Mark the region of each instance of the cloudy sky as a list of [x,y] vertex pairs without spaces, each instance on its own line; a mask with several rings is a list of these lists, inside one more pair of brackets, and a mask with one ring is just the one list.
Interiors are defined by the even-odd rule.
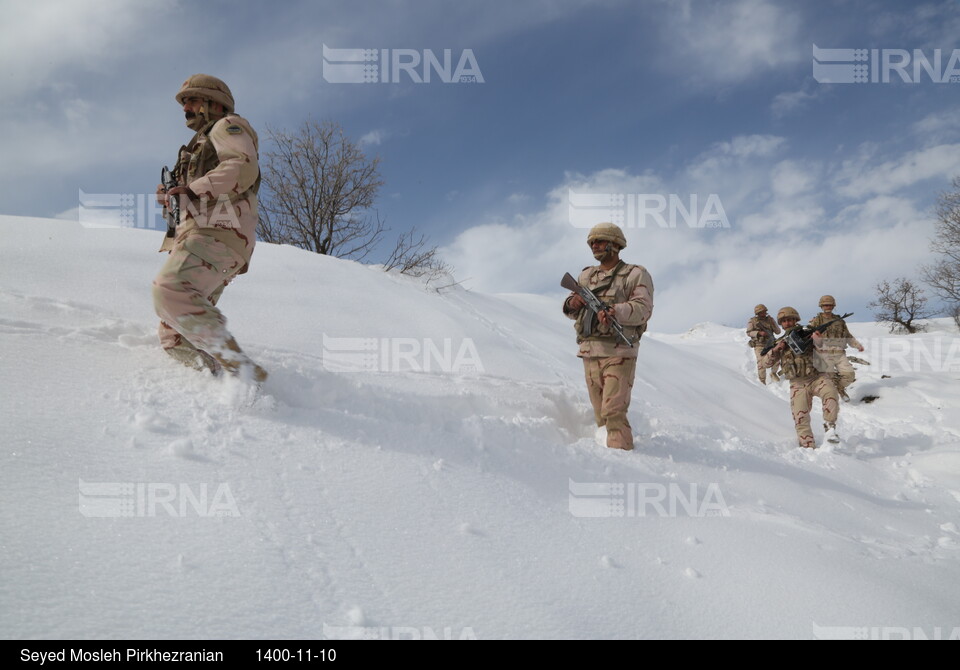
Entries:
[[[953,2],[730,0],[715,1],[413,0],[247,2],[114,0],[0,0],[0,214],[76,219],[80,193],[149,193],[190,132],[173,97],[185,77],[201,71],[221,77],[232,87],[238,110],[258,129],[292,130],[308,119],[336,121],[382,160],[383,187],[377,211],[396,234],[414,226],[427,233],[467,287],[483,292],[561,295],[558,278],[592,263],[584,237],[590,221],[619,219],[629,239],[624,259],[648,267],[657,285],[653,330],[680,332],[703,320],[740,326],[758,301],[774,309],[789,303],[810,318],[822,293],[835,294],[840,308],[868,321],[874,285],[881,279],[916,276],[917,265],[928,260],[935,198],[960,171],[960,85],[938,80],[960,66],[952,51],[960,46],[960,4]],[[867,49],[867,83],[831,83],[814,66],[814,49]],[[350,83],[349,55],[324,60],[324,49],[376,49],[374,81]],[[838,52],[817,58],[846,73],[853,69],[851,56]],[[449,49],[450,71],[423,66],[431,57],[442,63]],[[467,80],[453,82],[458,63]]]

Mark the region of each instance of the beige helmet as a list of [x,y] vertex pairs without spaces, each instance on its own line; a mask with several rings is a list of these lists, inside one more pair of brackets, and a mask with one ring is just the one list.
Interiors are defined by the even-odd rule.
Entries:
[[777,322],[778,324],[782,322],[784,318],[792,318],[799,322],[801,317],[795,308],[787,306],[780,309],[777,316]]
[[590,230],[587,240],[589,246],[596,240],[602,240],[611,242],[617,245],[622,249],[627,246],[626,240],[623,232],[620,227],[610,222],[604,222],[596,225]]
[[212,100],[223,105],[227,113],[232,113],[235,107],[235,103],[230,89],[221,79],[205,74],[195,74],[188,78],[182,85],[175,97],[178,103],[182,104],[187,97],[195,97]]
[[762,313],[767,311],[767,307],[763,304],[759,304],[755,306],[754,315],[758,315]]
[[836,306],[836,301],[833,296],[829,295],[825,295],[820,298],[819,305],[821,307],[827,305]]

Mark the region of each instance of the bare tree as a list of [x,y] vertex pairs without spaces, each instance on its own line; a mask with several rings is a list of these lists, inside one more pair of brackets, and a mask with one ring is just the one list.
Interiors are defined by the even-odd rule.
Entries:
[[433,279],[451,273],[450,267],[437,256],[437,246],[426,248],[426,237],[422,234],[417,234],[416,227],[399,237],[393,250],[384,264],[384,271],[399,269],[400,273],[418,277],[426,277]]
[[885,280],[876,285],[876,299],[868,304],[874,311],[874,316],[878,322],[890,324],[890,332],[897,332],[916,333],[924,328],[915,321],[932,317],[936,313],[926,309],[927,299],[922,290],[918,285],[904,278],[898,278],[891,284]]
[[308,120],[293,134],[267,128],[268,136],[276,147],[262,154],[262,184],[265,188],[261,202],[258,235],[264,241],[288,244],[318,253],[357,260],[363,259],[374,249],[384,233],[383,223],[376,214],[370,215],[378,192],[383,183],[379,174],[379,157],[368,158],[359,145],[346,137],[340,125],[329,120],[320,124]]
[[937,204],[936,231],[930,248],[941,257],[932,263],[921,267],[923,279],[943,301],[947,303],[948,313],[960,305],[960,177],[955,177],[952,182],[952,191],[940,194]]
[[[373,207],[382,183],[379,172],[380,157],[368,158],[359,144],[346,137],[341,126],[331,120],[319,123],[308,121],[292,134],[267,128],[267,132],[276,149],[262,153],[262,196],[257,233],[262,241],[291,245],[318,253],[362,261],[378,247],[387,231]],[[401,273],[432,279],[450,273],[450,268],[437,257],[437,247],[426,248],[426,237],[414,229],[400,236],[384,265],[385,272],[399,267]]]

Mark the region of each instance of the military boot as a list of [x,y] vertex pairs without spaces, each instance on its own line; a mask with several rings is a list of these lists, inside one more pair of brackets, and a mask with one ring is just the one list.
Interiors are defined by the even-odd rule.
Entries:
[[216,377],[222,373],[222,367],[218,361],[211,355],[203,351],[197,349],[185,341],[183,341],[179,344],[170,348],[164,349],[165,352],[180,363],[190,368],[200,371],[207,370]]
[[243,379],[250,379],[257,382],[264,382],[269,374],[261,367],[252,361],[241,349],[235,339],[231,337],[220,351],[214,352],[214,356],[224,370],[233,376]]
[[836,429],[836,425],[832,423],[824,423],[825,437],[827,442],[834,444],[840,444],[840,439]]

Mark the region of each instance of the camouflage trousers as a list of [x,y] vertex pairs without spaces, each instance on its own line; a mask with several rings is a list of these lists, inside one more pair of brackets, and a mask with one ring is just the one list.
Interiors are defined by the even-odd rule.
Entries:
[[822,362],[817,367],[833,377],[839,391],[843,391],[854,382],[856,378],[855,369],[847,357],[845,351],[834,352],[820,351],[817,354]]
[[791,408],[800,447],[816,448],[817,444],[811,429],[811,414],[814,397],[820,397],[822,405],[824,421],[830,427],[834,427],[838,418],[839,410],[839,399],[838,392],[829,374],[821,373],[791,380],[790,389],[791,394],[790,399]]
[[203,235],[191,235],[173,250],[153,283],[153,297],[156,313],[162,319],[158,331],[161,346],[178,359],[183,360],[173,350],[194,349],[209,353],[218,358],[229,349],[232,338],[226,328],[226,319],[216,305],[224,289],[244,265],[244,260],[235,252],[219,241]]
[[636,368],[636,358],[607,358],[583,357],[586,382],[597,425],[607,427],[607,447],[628,450],[634,449],[632,430],[627,417]]
[[[766,368],[761,364],[761,360],[763,357],[761,353],[765,347],[765,345],[762,345],[753,347],[757,361],[757,368],[758,378],[761,383],[766,384]],[[775,365],[771,370],[771,374],[775,380],[779,381],[780,375],[779,365]]]

